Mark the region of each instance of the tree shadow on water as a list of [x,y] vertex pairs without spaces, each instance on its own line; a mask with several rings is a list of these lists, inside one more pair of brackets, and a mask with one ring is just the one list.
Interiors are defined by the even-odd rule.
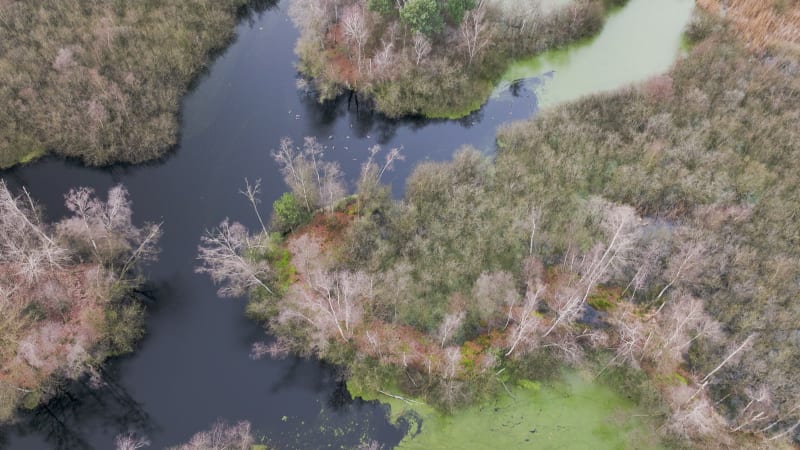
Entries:
[[[52,449],[76,450],[97,448],[90,445],[91,437],[86,433],[91,429],[101,429],[111,434],[106,449],[111,447],[114,436],[129,432],[135,432],[142,435],[151,435],[158,429],[142,407],[117,381],[117,376],[100,368],[99,375],[103,381],[92,383],[88,376],[60,387],[58,395],[31,411],[22,415],[20,423],[4,431],[13,431],[24,437],[30,435],[42,436]],[[0,447],[4,446],[3,434],[0,434]]]

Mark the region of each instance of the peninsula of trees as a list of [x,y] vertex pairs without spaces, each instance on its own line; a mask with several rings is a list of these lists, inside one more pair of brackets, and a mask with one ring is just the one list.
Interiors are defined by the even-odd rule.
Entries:
[[489,95],[497,79],[513,59],[528,56],[591,36],[602,27],[606,10],[624,1],[614,0],[576,0],[561,7],[547,6],[550,2],[494,0],[292,0],[290,14],[300,31],[296,51],[300,60],[299,70],[311,81],[300,79],[301,87],[312,90],[323,100],[335,98],[346,90],[354,91],[371,100],[377,110],[391,117],[414,114],[430,117],[460,117],[478,109]]
[[[266,324],[276,340],[256,346],[253,352],[277,356],[289,351],[317,355],[343,367],[347,375],[375,392],[423,399],[445,411],[502,392],[506,384],[527,378],[542,379],[562,364],[589,367],[600,381],[610,380],[663,421],[663,440],[670,446],[712,448],[774,446],[794,439],[800,425],[797,334],[800,263],[796,218],[800,211],[800,185],[794,165],[800,155],[800,66],[792,46],[745,47],[734,24],[700,12],[686,31],[693,50],[668,73],[638,85],[545,111],[531,121],[510,125],[499,131],[497,154],[491,160],[470,148],[460,150],[450,162],[420,164],[408,180],[403,200],[394,201],[379,179],[403,157],[398,150],[371,149],[353,195],[347,198],[338,165],[322,160],[323,146],[310,137],[298,146],[285,139],[274,155],[291,190],[275,203],[272,226],[252,235],[241,224],[225,221],[202,240],[199,269],[221,284],[221,294],[250,293],[249,315]],[[245,194],[257,208],[258,184],[246,186]]]
[[232,37],[237,17],[251,6],[262,8],[275,2],[252,0],[178,0],[128,2],[111,0],[90,1],[84,0],[1,0],[0,5],[0,105],[0,168],[31,160],[47,152],[78,158],[91,165],[103,165],[118,162],[137,163],[157,158],[176,143],[178,128],[177,116],[180,99],[191,81],[205,66],[213,52],[223,48]]
[[72,189],[64,198],[70,215],[58,222],[50,224],[43,221],[39,206],[25,190],[15,196],[0,180],[0,423],[13,420],[18,407],[32,409],[58,392],[61,384],[69,380],[100,384],[103,379],[99,370],[105,358],[131,351],[134,343],[143,333],[143,308],[132,294],[142,281],[139,275],[139,265],[156,257],[160,226],[152,223],[138,228],[131,223],[131,204],[126,190],[120,186],[112,188],[105,199],[98,198],[90,188]]

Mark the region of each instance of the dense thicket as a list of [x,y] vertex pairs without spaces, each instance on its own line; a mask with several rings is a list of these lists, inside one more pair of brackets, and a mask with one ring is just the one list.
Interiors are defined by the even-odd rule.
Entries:
[[84,188],[71,190],[65,197],[70,216],[54,224],[43,223],[38,206],[25,191],[15,197],[0,180],[0,422],[11,420],[20,405],[32,408],[56,393],[61,381],[83,379],[87,373],[91,382],[102,382],[97,369],[106,357],[128,352],[142,333],[142,306],[129,295],[141,282],[138,269],[141,263],[155,258],[160,230],[159,225],[134,226],[131,221],[132,212],[126,190],[120,186],[111,189],[106,200],[97,199],[92,190]]
[[160,156],[176,142],[179,101],[191,80],[206,64],[211,53],[226,44],[232,36],[237,13],[251,1],[245,0],[136,1],[42,0],[0,0],[0,104],[5,105],[0,111],[0,167],[5,167],[49,151],[80,158],[90,164],[107,164],[115,162],[140,162]]
[[[510,381],[545,374],[557,361],[573,364],[595,361],[599,379],[613,374],[646,401],[676,446],[692,443],[703,448],[776,445],[795,433],[799,424],[797,378],[800,261],[796,220],[800,207],[800,180],[793,165],[800,153],[800,66],[797,55],[774,49],[765,54],[749,53],[725,26],[708,16],[698,16],[689,29],[696,46],[667,74],[614,93],[591,96],[499,131],[497,156],[492,160],[469,148],[458,152],[450,162],[420,164],[409,178],[403,201],[392,201],[378,180],[397,159],[397,151],[389,151],[385,164],[378,164],[376,148],[363,167],[355,197],[334,202],[322,192],[342,192],[336,167],[318,162],[317,142],[308,139],[302,149],[275,153],[293,193],[281,200],[278,224],[297,218],[281,235],[250,235],[239,225],[224,224],[204,240],[202,269],[238,292],[252,291],[251,314],[267,323],[277,341],[253,350],[274,355],[287,351],[315,354],[345,366],[360,384],[374,390],[398,389],[446,409],[479,399]],[[238,245],[220,245],[230,235]],[[643,372],[650,383],[637,384]]]
[[312,79],[311,85],[322,100],[336,97],[346,89],[356,90],[372,100],[376,109],[390,116],[421,114],[431,117],[459,117],[477,109],[486,99],[510,60],[567,44],[596,33],[602,25],[606,8],[617,2],[598,0],[577,0],[559,9],[548,8],[535,1],[479,0],[410,0],[406,1],[382,0],[293,0],[290,12],[301,33],[296,49],[299,56],[301,73]]
[[723,15],[740,31],[744,41],[750,46],[759,50],[774,46],[783,47],[791,51],[800,51],[800,2],[793,0],[733,0],[729,1],[715,0],[698,0],[697,4],[706,11],[719,15]]
[[[641,87],[607,95],[598,95],[546,113],[532,122],[510,126],[499,133],[499,144],[503,150],[497,164],[526,168],[517,175],[540,186],[557,186],[564,195],[598,195],[634,206],[643,215],[659,217],[673,224],[691,224],[710,250],[703,259],[706,268],[690,289],[704,301],[707,309],[731,336],[730,343],[752,340],[752,346],[707,381],[717,403],[736,428],[775,430],[774,418],[785,426],[796,426],[800,396],[796,372],[800,359],[798,341],[800,258],[797,219],[800,208],[800,180],[795,166],[800,153],[800,69],[797,55],[773,51],[757,56],[744,50],[730,34],[724,34],[701,43],[667,75],[652,80]],[[715,343],[700,339],[694,342],[689,352],[690,369],[698,373],[709,372],[727,350],[725,342]],[[754,399],[769,403],[769,412],[753,409]]]

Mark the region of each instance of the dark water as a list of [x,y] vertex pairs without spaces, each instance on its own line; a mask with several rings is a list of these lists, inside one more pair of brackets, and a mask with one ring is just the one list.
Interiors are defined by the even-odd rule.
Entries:
[[19,427],[0,429],[0,447],[16,449],[78,448],[112,448],[114,435],[131,430],[148,434],[154,449],[177,444],[221,418],[231,421],[250,420],[256,433],[269,436],[272,444],[280,448],[337,448],[352,445],[364,436],[394,445],[403,433],[389,425],[379,404],[351,401],[342,389],[333,369],[313,360],[251,360],[248,353],[252,342],[266,337],[258,326],[244,318],[244,299],[218,299],[209,278],[193,273],[199,235],[228,216],[255,228],[256,218],[239,192],[246,178],[263,180],[263,215],[285,187],[269,154],[284,135],[299,141],[305,136],[314,136],[330,147],[326,157],[338,159],[352,181],[370,145],[403,146],[406,158],[388,178],[396,194],[402,192],[403,181],[417,161],[446,159],[464,143],[491,151],[497,124],[527,117],[535,110],[535,98],[522,84],[490,101],[481,111],[461,121],[387,120],[367,111],[348,110],[346,100],[322,106],[296,92],[293,47],[297,37],[282,4],[239,24],[236,41],[218,58],[183,102],[182,135],[178,149],[159,162],[140,166],[94,169],[51,157],[28,166],[0,173],[14,189],[25,185],[46,207],[48,218],[55,220],[64,215],[63,194],[74,186],[91,186],[102,192],[120,182],[130,190],[137,222],[164,221],[161,260],[148,268],[153,285],[146,336],[134,354],[111,362],[106,369],[109,386],[95,392],[77,384],[68,393],[26,417]]

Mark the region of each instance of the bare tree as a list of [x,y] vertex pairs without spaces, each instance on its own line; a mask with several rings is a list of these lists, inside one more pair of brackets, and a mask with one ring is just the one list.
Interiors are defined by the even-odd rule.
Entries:
[[253,288],[260,287],[268,292],[274,293],[264,281],[271,275],[271,268],[264,262],[257,262],[245,257],[245,252],[253,246],[246,228],[237,222],[231,223],[226,219],[215,229],[207,232],[201,239],[201,244],[198,248],[198,258],[202,264],[194,270],[198,273],[204,273],[210,275],[215,284],[221,284],[217,294],[223,297],[228,297],[241,295]]
[[445,315],[443,320],[439,327],[438,334],[441,340],[441,348],[444,348],[445,344],[450,340],[464,322],[465,314],[464,310],[459,312],[449,313]]
[[696,398],[692,395],[687,401],[682,399],[691,394],[691,389],[687,386],[679,386],[672,389],[669,394],[672,407],[672,414],[667,424],[672,431],[678,435],[688,438],[700,438],[708,436],[714,436],[719,440],[725,440],[723,419],[717,414],[708,398],[704,396]]
[[[674,298],[671,305],[665,309],[664,316],[658,322],[658,326],[654,328],[652,358],[656,363],[663,367],[669,367],[681,361],[684,353],[695,340],[705,336],[720,339],[722,335],[719,324],[715,321],[705,312],[703,301],[682,292],[672,294]],[[642,349],[643,353],[648,349]]]
[[529,240],[529,257],[533,257],[534,245],[534,240],[537,228],[537,224],[540,220],[540,210],[534,207],[531,207],[529,215],[530,228],[531,230]]
[[[689,272],[698,265],[698,261],[702,256],[705,251],[705,246],[701,243],[697,241],[692,241],[682,247],[676,257],[671,259],[667,270],[668,282],[660,291],[654,300],[656,302],[660,301],[664,294],[686,275],[686,272]],[[665,300],[654,313],[650,318],[654,317],[663,309],[667,302]]]
[[652,337],[653,331],[649,330],[647,324],[640,319],[636,313],[633,305],[629,303],[621,303],[610,312],[609,319],[616,330],[619,342],[616,346],[614,358],[608,363],[606,367],[616,364],[621,364],[625,363],[629,364],[633,367],[638,368],[643,355],[644,348],[647,347]]
[[364,47],[369,37],[369,31],[365,17],[365,12],[361,3],[357,2],[347,7],[342,14],[341,24],[343,33],[347,41],[355,45],[356,49],[357,61],[359,72],[362,70],[362,62]]
[[116,450],[136,450],[150,445],[150,440],[143,436],[138,436],[133,433],[127,433],[116,436],[115,441],[115,446]]
[[444,349],[444,360],[443,377],[447,379],[452,379],[457,375],[461,359],[461,351],[460,347],[455,346],[451,346]]
[[359,271],[327,271],[322,256],[321,241],[304,235],[291,241],[289,245],[293,264],[298,270],[299,281],[290,286],[282,301],[282,310],[277,322],[284,323],[299,321],[311,326],[311,333],[318,348],[324,347],[326,340],[337,336],[346,342],[353,337],[356,328],[362,323],[365,305],[373,301],[374,297],[373,280],[366,273]]
[[738,346],[728,354],[724,360],[703,378],[700,382],[703,386],[707,385],[715,374],[737,356],[741,351],[750,346],[756,337],[756,333],[750,335]]
[[314,137],[305,137],[302,149],[296,148],[292,140],[288,138],[282,138],[279,150],[273,152],[272,156],[281,167],[281,171],[287,184],[305,208],[307,212],[312,213],[318,208],[326,207],[330,208],[345,195],[343,175],[337,162],[327,162],[322,159],[324,155],[324,148]]
[[161,224],[148,224],[137,230],[135,234],[135,240],[133,243],[135,246],[121,265],[120,274],[120,278],[129,274],[134,267],[139,264],[156,260],[159,252],[158,242],[162,234]]
[[397,263],[383,275],[380,285],[382,288],[379,298],[387,299],[391,301],[391,313],[390,322],[395,323],[398,319],[398,310],[400,306],[407,304],[411,296],[412,288],[414,284],[412,277],[412,266],[406,260]]
[[540,317],[536,314],[539,298],[544,291],[544,288],[540,286],[529,286],[524,300],[520,306],[515,308],[511,306],[509,316],[512,317],[513,323],[509,330],[508,337],[508,344],[509,348],[505,355],[506,357],[511,356],[520,343],[524,343],[528,346],[534,345],[536,340],[536,333],[541,322]]
[[194,435],[188,443],[173,447],[169,450],[250,450],[254,443],[254,439],[251,433],[251,426],[249,422],[243,421],[230,425],[220,420],[215,423],[210,430],[200,432]]
[[488,27],[486,23],[486,8],[484,0],[480,0],[475,8],[466,12],[465,16],[459,27],[459,34],[463,45],[467,54],[469,65],[473,62],[474,58],[480,54],[485,47],[489,44],[490,40]]
[[391,78],[395,65],[395,59],[394,44],[390,41],[383,41],[381,49],[373,56],[370,66],[371,70],[371,76],[377,80],[383,80]]
[[362,164],[360,177],[357,183],[357,191],[360,203],[364,199],[368,199],[372,197],[379,187],[382,176],[388,171],[393,170],[395,162],[404,160],[405,158],[400,148],[391,148],[385,157],[384,164],[380,165],[375,161],[375,157],[381,150],[380,146],[375,145],[369,148],[369,156],[366,162]]
[[[138,279],[138,263],[156,258],[160,225],[134,226],[127,192],[120,186],[111,189],[106,201],[98,199],[92,190],[83,188],[73,190],[64,198],[72,214],[54,226],[43,222],[40,216],[39,208],[25,189],[16,198],[0,179],[0,368],[13,375],[0,382],[0,420],[8,419],[23,395],[48,386],[47,382],[55,374],[62,378],[76,379],[86,372],[91,373],[99,355],[93,349],[104,335],[103,328],[107,321],[102,313],[116,307],[117,292],[126,292]],[[38,307],[36,315],[29,314],[32,306]],[[127,338],[122,336],[119,343],[124,344]],[[133,330],[136,325],[135,321],[129,325]]]
[[322,253],[322,243],[320,238],[306,233],[296,238],[292,238],[288,243],[288,248],[292,256],[292,260],[293,264],[300,273],[309,273],[319,270],[323,270],[325,262]]
[[303,31],[302,38],[310,41],[311,45],[322,48],[332,19],[338,19],[337,8],[339,0],[297,0],[290,3],[289,8],[289,15],[294,23]]
[[252,186],[245,177],[245,185],[246,187],[244,191],[240,190],[240,193],[246,197],[250,203],[262,228],[262,232],[266,235],[268,233],[258,208],[260,201],[259,196],[261,192],[260,188],[261,186],[261,180],[258,178]]
[[599,243],[588,253],[579,258],[577,265],[575,256],[567,255],[565,262],[568,269],[577,273],[574,281],[557,288],[551,306],[556,312],[556,318],[542,337],[547,336],[560,325],[573,322],[582,312],[587,299],[596,286],[616,271],[620,270],[628,261],[636,235],[636,215],[632,208],[625,206],[612,205],[601,200],[595,200],[594,206],[598,208],[603,217],[602,225],[609,237],[607,244]]
[[762,385],[756,388],[746,388],[745,393],[749,402],[737,412],[734,425],[730,427],[731,431],[749,430],[755,431],[762,426],[764,422],[774,419],[778,415],[778,411],[772,401],[772,394],[766,385]]
[[69,256],[69,251],[51,237],[39,217],[38,208],[25,189],[20,197],[13,196],[3,180],[0,180],[0,263],[8,264],[15,269],[17,273],[29,282],[35,281],[45,272],[61,268]]
[[264,356],[267,355],[274,359],[282,359],[289,355],[291,348],[291,344],[289,340],[283,337],[279,336],[269,343],[261,342],[261,341],[252,343],[250,357],[255,360],[260,359]]
[[347,193],[343,181],[343,173],[337,163],[326,162],[321,165],[321,173],[319,189],[320,189],[320,207],[326,208],[332,212],[337,202],[344,198]]
[[415,32],[413,36],[412,41],[415,58],[415,64],[419,65],[426,56],[429,55],[432,49],[432,45],[430,41],[424,34],[419,32]]
[[272,152],[272,156],[281,168],[281,172],[284,176],[284,180],[309,213],[314,211],[318,200],[318,192],[314,191],[312,181],[313,176],[311,168],[308,163],[303,157],[302,153],[295,147],[293,141],[288,138],[281,139],[279,150]]
[[521,36],[529,26],[528,35],[535,35],[536,29],[540,22],[539,18],[541,17],[543,12],[541,2],[537,1],[514,1],[510,2],[500,2],[500,5],[503,9],[501,16],[504,21],[509,28],[517,29]]
[[381,450],[384,446],[377,441],[375,440],[370,440],[368,441],[363,442],[354,450]]
[[59,236],[74,243],[84,242],[96,259],[109,269],[119,281],[123,281],[133,268],[140,263],[154,260],[158,253],[157,243],[161,235],[161,224],[148,224],[140,228],[133,225],[131,203],[126,189],[121,186],[115,186],[109,190],[106,201],[97,198],[93,189],[87,188],[72,189],[65,197],[65,203],[72,215],[58,223],[57,228]]
[[669,250],[666,242],[662,239],[651,239],[646,244],[644,251],[639,252],[634,263],[636,270],[631,280],[625,288],[622,295],[625,295],[630,289],[631,293],[630,297],[632,300],[638,291],[648,286],[654,276],[658,275],[664,258],[667,256]]
[[335,329],[343,340],[347,341],[353,336],[354,328],[362,322],[364,305],[372,296],[372,281],[364,272],[329,272],[317,269],[306,275],[306,284],[293,291],[290,301],[302,315],[310,319],[313,324],[324,331]]

